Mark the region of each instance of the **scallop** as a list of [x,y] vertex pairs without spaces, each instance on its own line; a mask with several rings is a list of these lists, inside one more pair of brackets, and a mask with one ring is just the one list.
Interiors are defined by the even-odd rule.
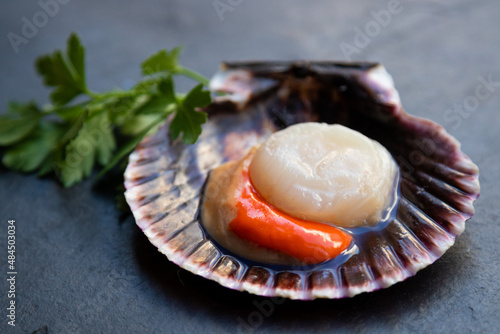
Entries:
[[[428,120],[411,116],[404,111],[391,77],[380,64],[367,63],[301,62],[256,62],[252,63],[224,63],[211,81],[211,90],[224,93],[205,109],[209,118],[197,143],[189,146],[170,140],[167,123],[155,134],[143,140],[131,155],[125,175],[126,197],[138,225],[153,244],[174,263],[200,276],[216,281],[226,287],[265,296],[276,296],[305,300],[320,298],[343,298],[388,287],[409,277],[440,258],[465,228],[465,223],[474,213],[473,202],[479,195],[478,168],[460,149],[460,144],[439,125]],[[223,247],[206,232],[200,219],[200,206],[203,200],[204,188],[209,173],[223,163],[242,159],[251,148],[262,143],[274,132],[302,122],[317,122],[341,125],[357,131],[379,143],[389,152],[399,167],[398,199],[391,212],[374,226],[350,229],[356,247],[332,260],[314,265],[273,265],[247,259]]]
[[271,204],[290,215],[311,221],[317,221],[343,227],[377,224],[382,218],[382,213],[392,198],[397,170],[396,165],[390,154],[383,146],[355,131],[338,124],[330,125],[324,123],[308,122],[293,125],[270,136],[256,152],[249,169],[252,181],[259,194]]

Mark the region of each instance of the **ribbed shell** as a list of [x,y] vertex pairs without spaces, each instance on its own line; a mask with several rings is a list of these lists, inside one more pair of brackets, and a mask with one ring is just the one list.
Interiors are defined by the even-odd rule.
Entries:
[[[166,125],[154,135],[142,141],[131,155],[125,175],[126,197],[138,225],[153,244],[173,262],[196,274],[216,281],[226,287],[265,296],[279,296],[293,299],[342,298],[387,287],[409,277],[438,259],[464,230],[465,223],[474,213],[473,202],[479,195],[478,169],[461,150],[458,142],[436,123],[408,115],[403,110],[391,78],[380,65],[364,63],[353,64],[312,62],[308,63],[243,63],[223,64],[223,68],[212,80],[212,89],[227,92],[227,96],[220,98],[206,109],[210,116],[197,143],[190,146],[170,141]],[[343,262],[334,261],[317,266],[299,267],[276,267],[257,264],[238,258],[215,244],[205,232],[199,219],[199,208],[203,187],[210,170],[224,162],[241,158],[252,147],[280,128],[302,121],[321,121],[346,125],[378,141],[389,150],[400,167],[401,175],[400,189],[401,195],[395,217],[381,230],[367,232],[354,238],[360,251]]]

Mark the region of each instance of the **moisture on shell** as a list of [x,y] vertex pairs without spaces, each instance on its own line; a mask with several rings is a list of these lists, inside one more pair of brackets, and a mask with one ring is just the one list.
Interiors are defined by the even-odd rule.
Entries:
[[[170,142],[166,125],[156,134],[143,140],[131,155],[125,175],[126,197],[138,225],[154,245],[172,261],[186,269],[229,288],[266,296],[280,296],[294,299],[341,298],[390,286],[411,276],[440,257],[463,231],[466,222],[474,213],[473,202],[479,195],[478,168],[460,149],[460,144],[438,124],[405,113],[390,76],[381,65],[368,63],[300,62],[256,62],[252,63],[225,63],[211,81],[211,89],[225,93],[206,108],[209,118],[197,143],[186,147],[180,141]],[[199,219],[200,198],[208,173],[214,168],[225,162],[242,158],[250,148],[264,140],[273,132],[293,123],[315,121],[341,124],[358,131],[384,145],[399,165],[401,174],[399,202],[394,215],[380,229],[361,231],[354,235],[357,248],[355,252],[321,265],[304,267],[275,267],[242,259],[216,244],[204,231]]]

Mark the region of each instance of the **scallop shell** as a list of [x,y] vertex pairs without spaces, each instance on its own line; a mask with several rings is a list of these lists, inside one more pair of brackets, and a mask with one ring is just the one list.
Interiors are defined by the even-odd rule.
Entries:
[[[154,135],[143,140],[131,155],[125,175],[126,197],[138,225],[153,244],[173,262],[196,274],[215,281],[226,287],[265,296],[277,296],[306,300],[318,298],[342,298],[387,287],[404,280],[438,259],[464,230],[465,223],[474,213],[473,202],[479,195],[478,168],[460,149],[460,144],[438,124],[405,113],[390,76],[381,65],[368,63],[300,62],[226,63],[211,81],[211,89],[227,93],[206,108],[209,118],[197,143],[189,146],[169,139],[166,125]],[[275,130],[303,121],[318,121],[343,124],[377,140],[389,150],[401,168],[400,197],[395,217],[380,230],[365,232],[355,240],[359,250],[346,260],[305,267],[275,267],[247,261],[218,246],[205,232],[199,220],[200,197],[208,174],[213,168],[229,160],[239,159],[254,145],[261,142]]]

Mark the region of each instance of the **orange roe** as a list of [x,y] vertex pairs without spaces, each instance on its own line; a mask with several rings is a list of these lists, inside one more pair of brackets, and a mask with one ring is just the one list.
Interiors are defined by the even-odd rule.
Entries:
[[243,169],[241,194],[236,205],[238,215],[229,223],[229,229],[241,238],[266,248],[284,253],[308,264],[320,263],[335,258],[350,246],[353,237],[341,230],[330,225],[305,220],[293,217],[279,210],[268,203],[257,191],[252,184],[247,169]]

